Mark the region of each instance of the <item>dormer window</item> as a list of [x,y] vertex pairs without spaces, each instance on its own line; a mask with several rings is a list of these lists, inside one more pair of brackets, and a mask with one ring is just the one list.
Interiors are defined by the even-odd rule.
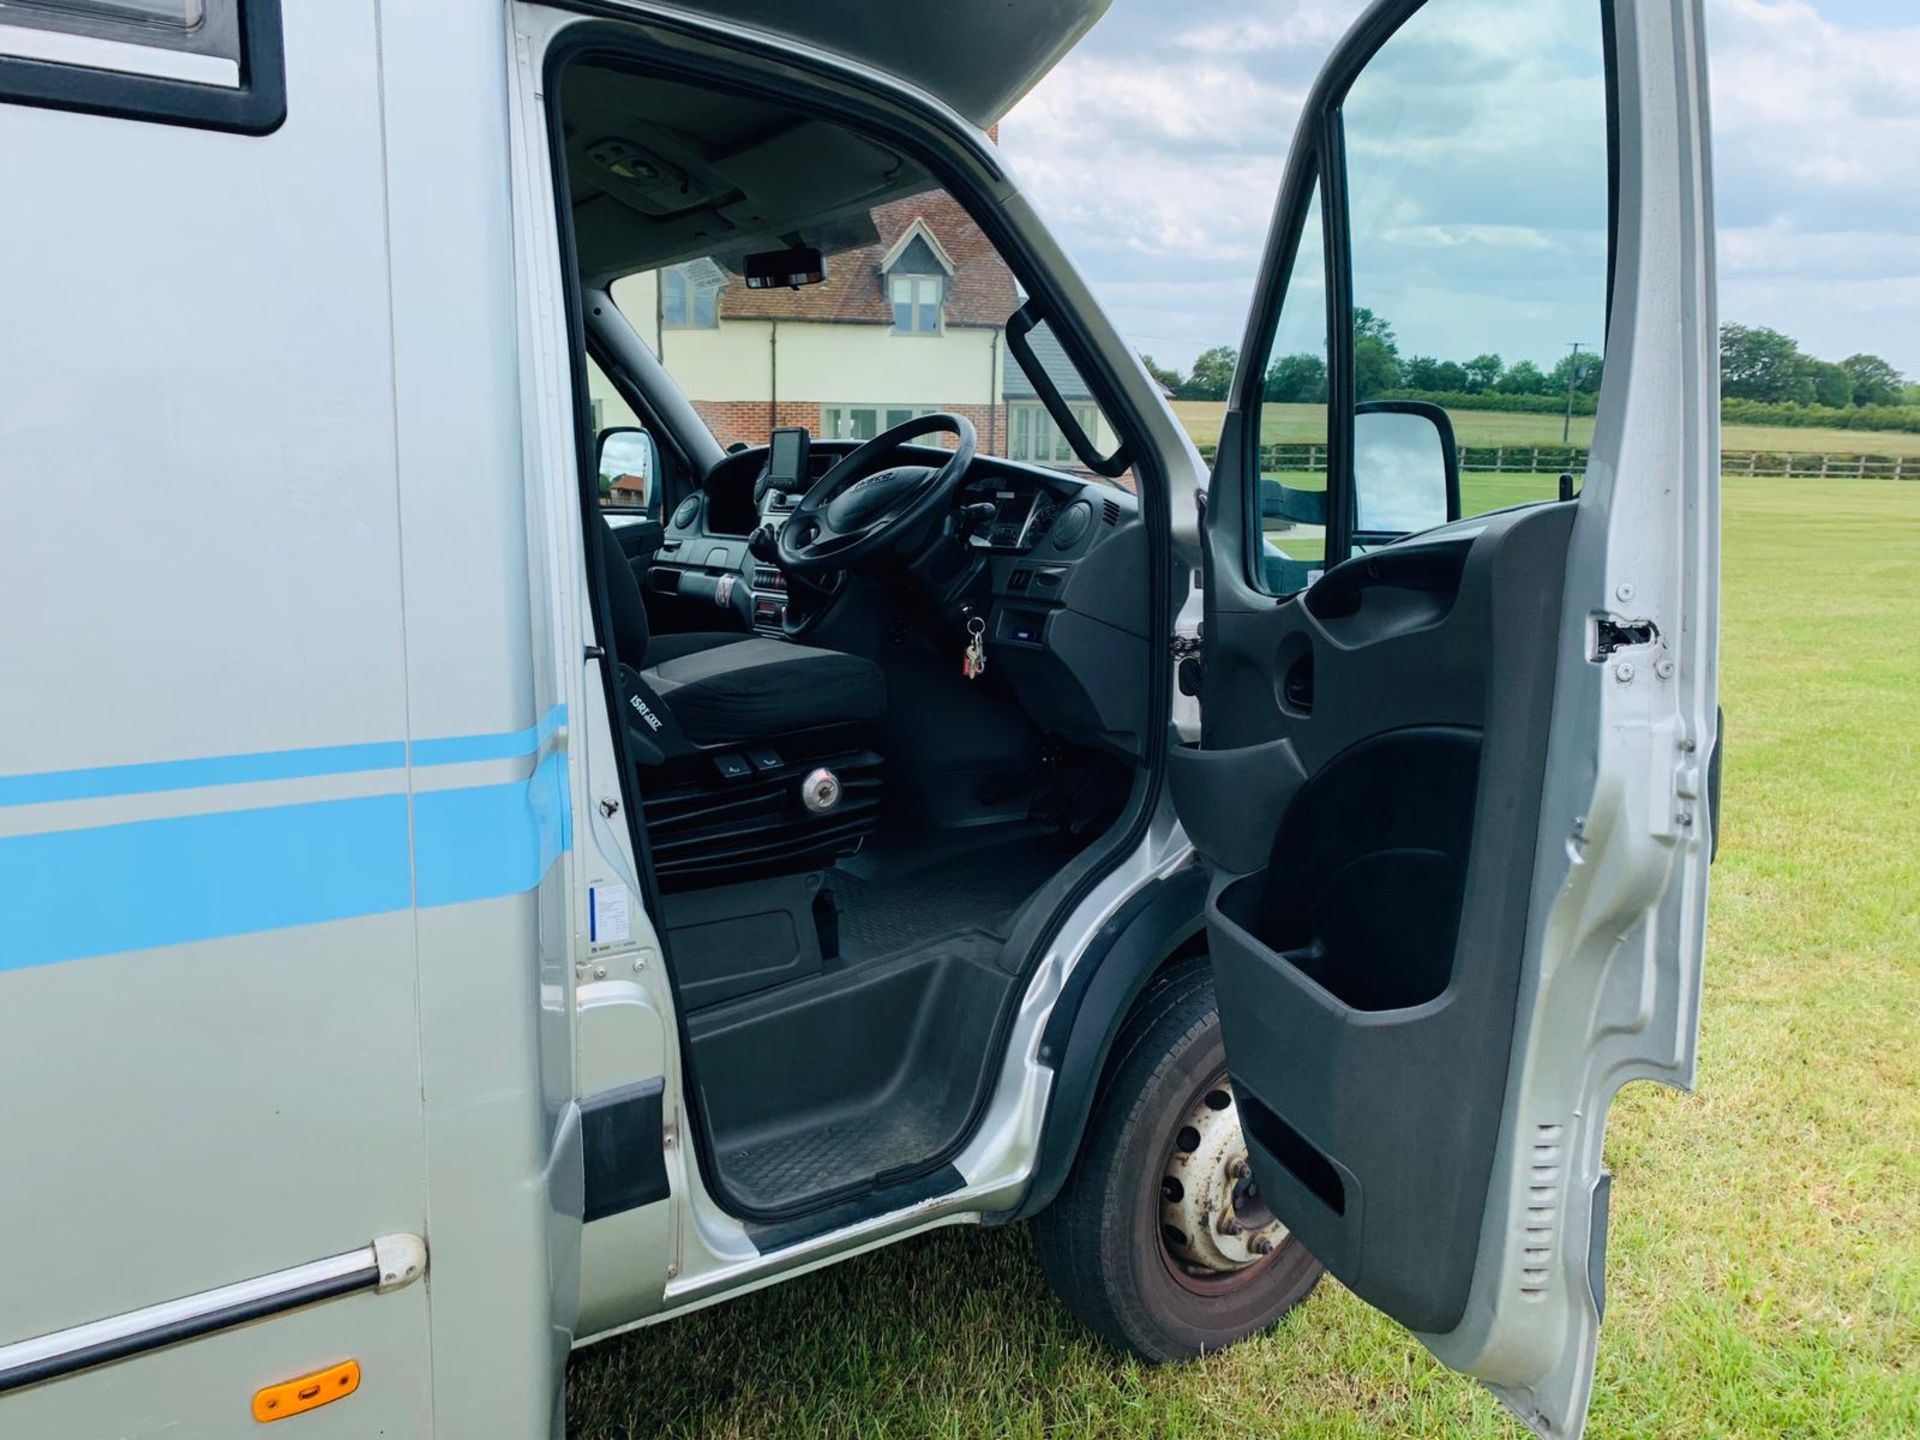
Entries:
[[891,299],[894,317],[893,328],[897,334],[938,334],[941,328],[941,310],[945,277],[934,275],[896,274],[890,277]]
[[893,333],[906,335],[939,335],[943,327],[943,307],[954,264],[923,219],[916,218],[901,234],[882,260],[880,268],[893,316]]
[[726,277],[710,259],[689,264],[670,267],[660,272],[661,296],[661,319],[664,326],[671,329],[716,328],[719,322],[718,298]]

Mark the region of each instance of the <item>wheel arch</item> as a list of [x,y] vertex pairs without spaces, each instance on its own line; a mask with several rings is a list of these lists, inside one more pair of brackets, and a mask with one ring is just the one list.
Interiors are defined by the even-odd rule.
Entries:
[[1151,981],[1168,967],[1205,949],[1204,908],[1209,879],[1203,867],[1194,866],[1156,880],[1141,889],[1103,926],[1057,1002],[1042,1037],[1038,1059],[1054,1071],[1033,1177],[1019,1206],[998,1218],[1003,1222],[1027,1219],[1046,1207],[1060,1192],[1078,1155],[1115,1042]]

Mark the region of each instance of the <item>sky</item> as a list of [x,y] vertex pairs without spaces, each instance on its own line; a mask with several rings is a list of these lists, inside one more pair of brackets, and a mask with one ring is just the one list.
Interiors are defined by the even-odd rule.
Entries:
[[[1316,73],[1365,0],[1117,0],[1091,32],[1001,123],[1001,144],[1030,196],[1135,347],[1182,369],[1206,346],[1240,343],[1256,269],[1295,121]],[[1920,381],[1920,5],[1913,0],[1707,0],[1722,321],[1780,328],[1822,359],[1875,352]],[[1432,0],[1428,53],[1449,59],[1425,65],[1411,37],[1393,83],[1376,80],[1372,151],[1349,144],[1352,165],[1372,167],[1374,250],[1356,254],[1356,301],[1388,314],[1407,352],[1464,360],[1487,349],[1547,365],[1599,324],[1590,286],[1547,265],[1593,249],[1583,178],[1594,176],[1589,76],[1550,31],[1552,11],[1567,19],[1583,0]],[[1487,26],[1487,12],[1524,17],[1542,33]],[[1546,155],[1572,157],[1549,174]]]

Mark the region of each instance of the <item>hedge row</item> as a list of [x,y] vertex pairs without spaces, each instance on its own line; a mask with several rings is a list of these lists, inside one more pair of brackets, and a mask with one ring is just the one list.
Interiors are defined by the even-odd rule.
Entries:
[[1722,422],[1797,428],[1827,428],[1889,432],[1920,433],[1920,406],[1874,406],[1841,408],[1767,403],[1741,399],[1724,399],[1722,403]]
[[[1437,404],[1449,410],[1458,410],[1561,415],[1566,411],[1566,396],[1506,394],[1498,392],[1464,393],[1396,389],[1381,392],[1369,398],[1383,400],[1414,400]],[[1591,416],[1596,413],[1597,397],[1592,394],[1575,392],[1573,410],[1576,415]]]
[[[1831,407],[1768,403],[1727,397],[1722,403],[1722,423],[1908,433],[1920,433],[1920,406]],[[1373,397],[1385,400],[1404,399],[1431,402],[1450,410],[1525,413],[1565,414],[1566,396],[1509,395],[1496,392],[1471,394],[1392,390]],[[1577,392],[1574,397],[1574,414],[1588,416],[1595,414],[1597,396]]]

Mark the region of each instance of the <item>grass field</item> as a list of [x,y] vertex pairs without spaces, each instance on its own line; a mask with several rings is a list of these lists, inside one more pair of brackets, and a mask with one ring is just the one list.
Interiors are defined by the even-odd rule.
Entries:
[[[1698,1094],[1629,1087],[1615,1107],[1607,1146],[1615,1181],[1606,1314],[1590,1437],[1905,1439],[1920,1435],[1920,666],[1920,486],[1870,481],[1796,486],[1765,480],[1730,480],[1725,503],[1724,703],[1728,717],[1723,845],[1714,880]],[[1199,1364],[1151,1371],[1112,1356],[1077,1332],[1040,1281],[1023,1231],[945,1231],[582,1353],[573,1363],[571,1417],[577,1437],[705,1436],[888,1440],[910,1437],[1516,1437],[1525,1433],[1473,1384],[1440,1368],[1407,1336],[1329,1281],[1271,1335]]]
[[[1724,426],[1722,447],[1730,452],[1751,451],[1899,456],[1920,455],[1920,434],[1742,425]],[[1560,445],[1564,421],[1557,415],[1464,411],[1452,412],[1458,444],[1468,447],[1507,445]],[[1262,408],[1263,443],[1325,441],[1324,407],[1278,404]],[[1223,401],[1173,401],[1173,408],[1196,443],[1211,444],[1216,440],[1225,408]],[[1591,441],[1593,417],[1574,416],[1570,442],[1583,447]]]

